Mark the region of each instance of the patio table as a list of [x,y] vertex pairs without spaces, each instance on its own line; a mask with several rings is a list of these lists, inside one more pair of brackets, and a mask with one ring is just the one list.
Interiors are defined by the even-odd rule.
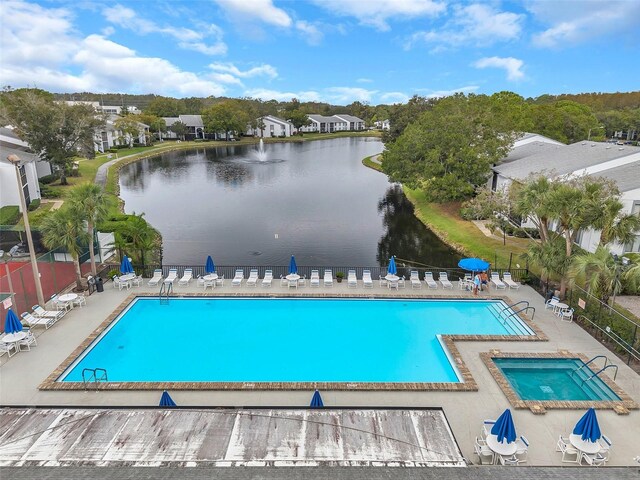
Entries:
[[496,435],[491,434],[486,437],[486,442],[488,447],[494,452],[499,455],[510,456],[515,454],[517,450],[516,442],[506,443],[508,442],[499,442]]
[[579,450],[584,453],[592,455],[597,453],[602,449],[601,445],[597,442],[592,442],[589,440],[582,440],[581,435],[577,435],[572,433],[569,437],[570,443]]

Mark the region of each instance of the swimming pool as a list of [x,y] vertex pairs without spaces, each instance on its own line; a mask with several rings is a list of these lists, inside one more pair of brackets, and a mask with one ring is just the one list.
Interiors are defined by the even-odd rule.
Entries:
[[495,317],[495,308],[506,306],[502,301],[456,300],[261,298],[172,298],[168,304],[160,304],[158,297],[136,299],[110,324],[58,378],[56,382],[81,382],[83,369],[105,368],[110,382],[461,382],[462,378],[442,343],[440,335],[534,335],[530,328],[514,316],[507,325]]
[[611,390],[611,388],[598,377],[589,378],[595,373],[581,360],[577,358],[493,358],[494,362],[505,376],[518,396],[523,400],[551,401],[556,400],[565,401],[587,401],[620,400],[619,396]]

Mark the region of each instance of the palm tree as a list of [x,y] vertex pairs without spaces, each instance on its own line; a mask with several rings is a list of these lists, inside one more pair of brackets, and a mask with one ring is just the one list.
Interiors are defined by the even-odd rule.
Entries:
[[636,214],[621,214],[625,206],[616,198],[611,198],[606,200],[601,210],[598,218],[593,227],[601,230],[601,233],[599,245],[604,246],[610,243],[615,242],[625,244],[633,240],[636,234],[640,229],[640,217]]
[[514,191],[510,194],[516,197],[515,208],[516,213],[524,217],[528,217],[536,226],[540,234],[540,238],[543,243],[549,240],[548,226],[549,222],[549,205],[548,198],[554,186],[552,182],[545,176],[541,176],[527,181],[522,187],[514,182]]
[[606,303],[611,295],[616,296],[622,289],[622,264],[617,262],[609,250],[602,246],[598,246],[594,254],[587,252],[575,256],[569,269],[569,277],[574,281],[584,284],[588,292],[597,296]]
[[[550,232],[549,241],[544,243],[538,242],[531,242],[526,253],[523,255],[526,260],[537,265],[541,268],[542,277],[543,281],[548,282],[551,277],[557,277],[564,278],[567,269],[569,264],[569,260],[566,256],[564,240],[560,235]],[[560,294],[564,295],[563,290]]]
[[127,223],[126,236],[129,238],[131,247],[134,251],[139,253],[138,259],[143,267],[145,266],[146,253],[154,251],[157,245],[158,236],[156,231],[143,219],[144,213],[137,215],[134,213]]
[[84,183],[73,188],[69,194],[69,200],[75,210],[81,213],[82,217],[87,223],[87,228],[90,240],[89,247],[92,274],[95,276],[97,271],[95,259],[94,242],[95,228],[96,224],[104,220],[108,212],[107,198],[103,190],[99,185],[91,183]]
[[84,224],[82,213],[76,210],[72,204],[65,208],[59,209],[44,219],[40,228],[43,235],[42,240],[46,247],[50,249],[64,249],[72,256],[76,275],[76,285],[79,290],[83,290],[82,279],[82,275],[80,267],[79,258],[82,247],[90,240]]

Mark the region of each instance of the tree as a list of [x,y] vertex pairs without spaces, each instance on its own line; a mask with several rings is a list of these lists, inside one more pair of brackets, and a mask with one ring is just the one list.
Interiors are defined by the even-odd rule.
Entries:
[[389,144],[383,155],[383,168],[392,180],[407,184],[411,188],[419,188],[425,191],[430,199],[438,201],[460,200],[470,197],[478,186],[486,183],[493,165],[506,156],[518,133],[505,130],[503,122],[496,119],[491,112],[491,98],[483,96],[457,94],[440,100],[433,108],[423,112],[417,120],[409,125],[397,140]]
[[152,252],[156,249],[157,245],[158,237],[156,230],[152,228],[144,218],[144,213],[137,215],[135,213],[128,219],[125,234],[132,249],[137,253],[138,260],[144,268],[147,253]]
[[142,127],[138,121],[133,118],[128,116],[119,118],[114,122],[114,128],[122,133],[117,140],[123,144],[125,143],[129,145],[129,147],[133,147],[134,143],[134,139],[139,138]]
[[57,168],[59,172],[61,184],[67,184],[66,173],[75,157],[81,155],[92,157],[95,149],[94,138],[96,131],[104,125],[105,121],[103,116],[96,113],[92,106],[83,104],[70,105],[54,102],[50,96],[39,90],[23,89],[12,91],[4,91],[1,97],[0,108],[0,118],[2,125],[12,125],[16,134],[24,141],[28,143],[31,149]]
[[76,207],[71,204],[52,213],[43,220],[40,228],[43,235],[42,240],[46,247],[50,249],[63,249],[71,255],[73,260],[76,276],[76,286],[78,290],[83,290],[82,279],[82,275],[79,261],[79,257],[82,252],[82,246],[85,246],[90,240],[84,222],[82,212],[77,211]]
[[168,128],[182,140],[186,139],[185,138],[186,133],[188,132],[188,128],[186,124],[180,121],[176,121]]
[[514,206],[514,211],[519,215],[532,221],[539,232],[542,243],[549,241],[549,202],[548,197],[553,187],[552,182],[544,175],[539,176],[532,176],[523,184],[513,183],[511,187],[510,197],[515,199]]
[[299,133],[301,128],[310,124],[311,122],[306,113],[299,109],[295,109],[288,113],[288,119],[293,125]]
[[590,107],[568,100],[563,100],[549,105],[537,105],[532,108],[533,130],[534,131],[565,143],[573,143],[578,141],[587,139],[589,130],[592,130],[598,127],[598,121]]
[[588,292],[598,296],[603,302],[607,303],[611,295],[616,296],[622,289],[622,271],[623,265],[615,259],[608,249],[602,246],[598,246],[595,253],[586,252],[580,255],[576,255],[572,262],[568,273],[572,281],[577,281],[585,285]]
[[246,110],[238,100],[227,100],[205,108],[202,113],[202,119],[206,131],[214,133],[224,132],[228,141],[230,133],[238,134],[245,132],[250,120]]
[[601,213],[595,221],[593,227],[601,231],[599,245],[604,247],[610,243],[615,242],[623,244],[633,241],[637,233],[640,229],[640,216],[637,214],[623,214],[624,204],[617,198],[606,198],[604,204]]
[[[147,114],[154,115],[158,117],[176,117],[180,114],[179,107],[179,101],[175,99],[171,98],[163,97],[157,97],[152,100],[144,111]],[[197,113],[196,111],[191,113]]]
[[108,211],[107,198],[103,190],[99,185],[92,183],[85,183],[74,187],[69,193],[68,200],[73,207],[75,211],[81,214],[83,219],[87,222],[87,228],[89,239],[89,248],[92,274],[95,276],[97,272],[96,269],[94,245],[95,226],[106,218]]
[[551,231],[547,242],[531,242],[524,257],[528,261],[537,265],[541,268],[542,280],[546,282],[552,277],[564,278],[567,270],[570,264],[570,260],[566,255],[564,242],[564,238]]
[[413,122],[424,112],[433,108],[438,101],[437,99],[430,99],[415,95],[405,104],[396,104],[389,108],[389,114],[387,118],[390,120],[390,130],[383,132],[383,141],[387,143],[395,141],[404,131],[409,124]]

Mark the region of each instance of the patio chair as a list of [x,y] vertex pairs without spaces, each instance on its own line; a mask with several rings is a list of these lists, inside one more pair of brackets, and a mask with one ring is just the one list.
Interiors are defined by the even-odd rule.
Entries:
[[39,305],[33,305],[32,308],[33,314],[37,317],[47,317],[54,318],[57,320],[62,318],[66,314],[66,310],[58,311],[45,310]]
[[[18,351],[17,347],[15,343],[8,343],[0,342],[0,356],[5,355],[3,354],[8,354],[9,358],[13,355],[17,353]],[[13,354],[11,353],[12,351],[13,349]]]
[[519,462],[518,458],[514,455],[509,456],[503,455],[498,455],[498,460],[500,465],[507,466],[518,466]]
[[599,453],[593,454],[588,454],[584,452],[581,452],[580,461],[577,463],[582,464],[583,459],[587,465],[594,466],[600,466],[605,465],[607,460],[604,456]]
[[425,272],[424,280],[428,287],[433,289],[437,289],[437,284],[433,277],[433,276],[432,272]]
[[347,287],[350,288],[357,288],[357,280],[356,271],[354,270],[348,270],[347,283]]
[[231,286],[233,287],[235,286],[240,287],[244,278],[244,273],[242,269],[239,269],[235,271],[235,275],[233,279],[232,280]]
[[225,280],[224,275],[220,275],[222,276],[218,276],[218,277],[215,281],[215,286],[219,286],[223,287],[224,286],[224,282]]
[[169,273],[167,277],[164,279],[164,283],[166,284],[168,283],[173,284],[174,282],[178,277],[177,273],[177,269],[169,269]]
[[216,285],[216,280],[212,279],[210,280],[203,280],[203,281],[202,285],[204,290],[205,290],[210,287],[213,289]]
[[129,288],[130,285],[129,282],[123,281],[121,281],[119,277],[115,274],[112,279],[113,280],[114,288],[118,288],[118,290],[122,290],[124,287]]
[[565,437],[559,436],[559,439],[556,445],[556,452],[562,452],[562,462],[567,463],[580,463],[580,452],[574,447],[570,444],[569,439]]
[[247,286],[251,286],[256,287],[257,285],[258,279],[259,281],[258,270],[256,269],[251,269],[250,272],[249,276],[246,283]]
[[494,284],[496,289],[506,289],[506,285],[500,280],[498,272],[492,272],[491,275],[490,283]]
[[560,298],[555,296],[553,296],[553,297],[545,302],[545,309],[550,309],[555,310],[555,305],[560,302]]
[[363,270],[363,287],[366,288],[373,288],[373,282],[370,270]]
[[196,280],[196,283],[197,287],[204,287],[205,280],[204,280],[203,276],[199,275],[198,276]]
[[482,437],[486,438],[489,434],[491,429],[495,423],[495,420],[491,419],[486,419],[483,421],[482,430],[481,428]]
[[519,463],[526,463],[528,453],[529,443],[526,437],[520,436],[516,441],[517,449],[515,455]]
[[420,289],[422,286],[422,284],[419,278],[419,274],[418,271],[411,271],[410,274],[410,281],[412,288],[416,288]]
[[406,284],[405,282],[405,278],[403,275],[402,278],[401,276],[397,282],[398,288],[405,288]]
[[54,325],[56,323],[57,319],[53,317],[36,317],[31,314],[27,312],[20,314],[25,324],[31,328],[43,325],[47,329]]
[[474,450],[479,459],[481,465],[490,465],[494,464],[495,459],[495,455],[493,451],[485,444],[481,444],[478,438],[476,437],[474,445]]
[[162,274],[162,270],[160,269],[155,269],[152,277],[148,282],[148,286],[157,286],[161,282],[163,277]]
[[598,452],[608,460],[611,447],[612,447],[612,442],[607,436],[603,435],[602,435],[598,442],[599,443],[601,448],[599,452]]
[[81,307],[84,305],[86,306],[86,297],[84,293],[79,293],[81,294],[78,294],[77,298],[73,300],[72,304]]
[[332,287],[333,285],[333,277],[332,270],[329,270],[325,269],[324,271],[323,284],[326,287]]
[[572,322],[574,313],[574,309],[570,308],[569,309],[565,309],[561,311],[559,316],[560,320],[567,322]]
[[31,346],[37,346],[37,342],[36,338],[30,330],[26,330],[26,337],[19,341],[18,344],[18,348],[21,352],[25,346],[26,350],[30,351]]
[[287,281],[288,288],[293,288],[297,289],[298,287],[298,281],[294,279],[295,280],[290,280],[286,279]]
[[281,287],[285,287],[288,286],[288,280],[285,276],[281,275],[280,278]]
[[50,297],[53,306],[58,310],[68,310],[72,307],[71,306],[68,302],[61,302],[58,298],[58,296],[59,295],[55,294]]
[[306,275],[302,275],[298,280],[298,286],[301,287],[306,287]]
[[510,288],[508,289],[513,289],[517,290],[520,288],[521,284],[517,282],[513,281],[510,272],[504,272],[503,275],[502,281]]
[[262,280],[261,285],[264,287],[270,287],[272,283],[273,279],[273,273],[271,269],[266,269],[265,272],[264,278]]
[[320,287],[320,283],[319,270],[312,270],[311,272],[310,283],[310,287]]
[[385,276],[380,275],[379,280],[379,286],[382,287],[387,287],[388,285],[388,281],[385,277]]
[[189,268],[184,270],[182,278],[178,281],[178,285],[187,286],[189,285],[193,277],[193,272],[191,268]]
[[453,284],[449,281],[447,272],[440,272],[439,275],[439,280],[443,287],[443,289],[453,289]]

